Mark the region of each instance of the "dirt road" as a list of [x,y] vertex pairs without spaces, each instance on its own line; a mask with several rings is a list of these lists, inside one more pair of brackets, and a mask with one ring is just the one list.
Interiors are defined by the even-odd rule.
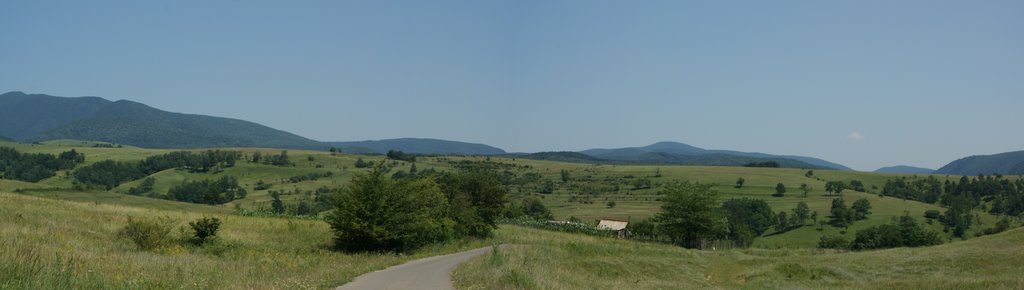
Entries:
[[431,257],[417,260],[359,276],[352,282],[337,288],[337,290],[390,289],[453,289],[451,278],[452,272],[456,266],[472,258],[486,253],[492,250],[492,246],[447,255]]

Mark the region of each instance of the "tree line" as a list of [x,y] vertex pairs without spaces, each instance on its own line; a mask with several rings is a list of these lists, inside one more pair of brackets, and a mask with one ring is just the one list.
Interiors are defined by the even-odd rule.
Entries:
[[240,152],[234,151],[209,150],[196,153],[188,151],[180,151],[148,157],[140,161],[132,162],[125,162],[109,160],[102,161],[77,169],[72,175],[77,188],[100,187],[108,190],[126,182],[139,179],[161,171],[174,168],[186,170],[193,172],[205,172],[217,168],[233,167],[238,159],[242,156]]
[[0,177],[10,179],[32,182],[37,182],[56,175],[56,171],[72,169],[85,161],[85,155],[73,149],[61,153],[57,155],[41,153],[22,153],[11,147],[0,147]]
[[905,177],[893,180],[888,180],[881,193],[886,196],[890,196],[933,204],[937,203],[946,208],[946,212],[937,217],[947,231],[952,231],[954,236],[963,237],[967,230],[976,222],[972,211],[976,208],[998,215],[1019,216],[1024,212],[1024,179],[1011,180],[999,174],[995,175],[980,175],[975,177],[963,176],[957,181],[948,180],[941,182],[933,176],[909,179]]

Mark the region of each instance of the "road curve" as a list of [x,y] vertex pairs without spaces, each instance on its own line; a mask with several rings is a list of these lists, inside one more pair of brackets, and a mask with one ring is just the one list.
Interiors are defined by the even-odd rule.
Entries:
[[454,289],[451,278],[452,272],[456,266],[472,258],[486,253],[492,250],[491,246],[442,256],[436,256],[412,261],[382,270],[369,273],[357,277],[351,282],[335,289],[339,290],[388,289],[432,290],[437,289]]

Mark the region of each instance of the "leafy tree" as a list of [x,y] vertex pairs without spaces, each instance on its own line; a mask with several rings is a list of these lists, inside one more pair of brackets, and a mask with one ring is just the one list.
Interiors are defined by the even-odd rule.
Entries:
[[448,206],[445,195],[431,179],[396,180],[385,177],[386,171],[382,165],[377,165],[370,173],[355,175],[349,185],[335,195],[333,200],[334,210],[326,219],[334,232],[335,248],[350,252],[375,251],[386,251],[407,252],[421,247],[427,244],[446,240],[453,235],[453,222],[446,214]]
[[456,236],[490,237],[495,228],[505,202],[507,193],[505,188],[500,182],[497,173],[492,170],[476,169],[463,169],[456,173],[445,174],[438,179],[442,191],[445,195],[450,206],[449,216],[455,223],[454,232]]
[[866,199],[862,198],[854,202],[851,208],[853,212],[854,216],[854,220],[862,220],[867,218],[867,216],[871,214],[871,208],[870,202]]
[[946,201],[949,205],[948,209],[942,217],[943,224],[948,228],[953,228],[953,235],[957,237],[964,237],[966,230],[970,228],[973,222],[973,215],[971,211],[973,207],[972,201],[968,198],[964,196],[949,196]]
[[[810,212],[809,207],[806,202],[800,201],[796,207],[793,211],[793,217],[795,220],[797,226],[803,226],[808,218],[811,216]],[[816,215],[815,218],[816,220]]]
[[663,197],[662,211],[657,215],[661,231],[675,244],[690,248],[703,248],[706,242],[724,237],[727,232],[727,224],[725,219],[718,207],[718,192],[711,189],[713,185],[709,184],[697,184],[685,182],[672,184],[665,187],[660,193]]
[[844,182],[840,181],[829,181],[827,182],[826,183],[826,191],[830,193],[830,194],[841,195],[842,191],[846,190],[846,185]]
[[850,185],[849,183],[851,189],[855,191],[866,192],[866,190],[863,183],[861,181],[857,180],[851,180]]
[[789,218],[788,217],[786,213],[786,211],[780,211],[777,215],[777,222],[775,227],[777,232],[783,232],[787,230],[791,227]]
[[189,226],[194,230],[194,237],[193,242],[199,246],[216,237],[219,228],[221,224],[221,221],[215,217],[210,218],[205,217],[195,221],[189,222]]
[[563,183],[567,183],[570,179],[570,173],[568,170],[564,169],[563,168],[560,172],[560,176]]
[[806,198],[811,190],[812,190],[812,187],[805,183],[802,183],[799,188],[802,192],[802,197]]
[[358,158],[354,165],[357,168],[366,168],[372,166],[373,162],[367,162],[362,159],[363,158]]
[[742,188],[745,182],[745,179],[741,177],[736,181],[736,184],[735,188]]
[[549,209],[546,208],[541,200],[537,198],[533,197],[528,197],[522,201],[522,208],[521,212],[527,216],[539,220],[549,220],[553,219],[553,216]]
[[818,223],[818,213],[817,211],[813,211],[810,216],[810,217],[812,220],[812,227],[813,225]]
[[743,246],[749,246],[756,237],[760,236],[777,223],[775,214],[764,200],[756,199],[743,198],[741,199],[731,199],[724,202],[721,207],[728,221],[729,238],[737,242]]
[[544,179],[544,180],[541,184],[541,186],[539,192],[543,194],[550,194],[554,192],[554,182],[548,179]]
[[832,224],[838,227],[845,227],[850,225],[853,221],[853,214],[851,210],[845,205],[845,201],[841,198],[833,199],[831,209],[831,220]]
[[778,183],[776,187],[776,191],[773,195],[773,196],[780,197],[784,196],[784,195],[786,192],[786,188],[784,184],[782,183]]
[[272,211],[277,214],[282,214],[285,212],[285,208],[283,203],[281,199],[280,198],[280,192],[276,191],[272,191],[270,194],[272,198],[271,207],[272,207]]
[[616,206],[616,202],[614,201],[608,201],[610,202],[606,202],[608,203],[606,204],[609,209],[614,208]]
[[650,240],[656,240],[658,235],[657,225],[656,220],[652,219],[646,219],[635,222],[628,223],[626,230],[631,234],[633,239]]

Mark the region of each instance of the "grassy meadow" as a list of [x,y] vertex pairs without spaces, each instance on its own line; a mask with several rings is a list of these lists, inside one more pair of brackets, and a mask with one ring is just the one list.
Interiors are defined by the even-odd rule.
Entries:
[[1019,289],[1024,287],[1024,276],[1018,275],[1024,268],[1024,229],[1015,229],[1004,233],[961,242],[921,248],[901,248],[862,252],[840,252],[805,249],[756,249],[713,251],[690,250],[668,245],[545,231],[504,225],[497,233],[499,239],[514,243],[519,246],[493,251],[459,266],[452,277],[458,289],[702,289],[711,288],[734,289]]
[[[458,287],[468,289],[656,289],[689,288],[1022,288],[1024,279],[1014,274],[1024,269],[1024,230],[960,241],[956,239],[937,247],[846,253],[822,252],[814,248],[821,235],[843,235],[852,241],[856,231],[908,214],[923,222],[925,210],[945,210],[936,205],[848,190],[843,193],[848,205],[858,198],[870,200],[873,214],[846,229],[811,224],[782,233],[771,231],[756,239],[752,249],[717,251],[696,251],[665,245],[544,231],[503,225],[492,239],[463,241],[425,248],[412,255],[339,253],[329,249],[331,234],[326,223],[317,220],[236,216],[235,208],[267,207],[271,190],[287,192],[282,198],[287,204],[305,196],[300,193],[324,187],[334,189],[346,185],[354,174],[368,170],[354,167],[357,160],[380,162],[385,157],[288,150],[293,166],[273,166],[242,161],[217,173],[192,173],[174,168],[156,173],[154,192],[162,193],[185,181],[235,176],[248,192],[248,197],[220,205],[199,205],[124,194],[142,180],[125,183],[108,191],[74,191],[68,171],[36,183],[0,179],[0,285],[0,289],[48,288],[161,289],[173,288],[288,289],[328,288],[341,285],[358,275],[417,258],[501,243],[520,245],[481,257],[459,267],[454,278]],[[453,171],[459,162],[505,164],[498,170],[513,176],[509,201],[538,196],[559,220],[575,217],[589,223],[599,219],[638,220],[653,217],[661,208],[659,189],[667,183],[683,181],[713,183],[723,199],[747,197],[766,200],[775,212],[794,209],[798,202],[804,201],[826,221],[833,197],[823,191],[827,180],[862,181],[868,191],[878,192],[889,178],[926,178],[926,176],[819,170],[809,177],[802,169],[684,166],[603,165],[530,160],[519,158],[446,156],[417,158],[418,170]],[[177,228],[186,228],[189,221],[212,216],[223,220],[219,242],[200,247],[179,243],[153,251],[142,251],[117,234],[130,218],[169,217]],[[23,152],[56,154],[73,148],[86,154],[86,165],[107,159],[132,161],[172,151],[129,147],[117,148],[92,147],[100,143],[65,140],[36,144],[0,143]],[[995,224],[996,217],[979,211],[969,235]],[[330,171],[333,176],[292,183],[290,177]],[[265,155],[281,153],[279,149],[221,148]],[[395,171],[409,171],[411,162],[389,161]],[[784,197],[771,197],[780,181],[788,188]],[[807,184],[813,188],[804,198],[799,184]],[[269,189],[255,190],[258,181],[272,184]],[[551,193],[540,193],[540,185],[550,183]],[[925,226],[940,232],[943,227],[936,222]],[[650,187],[635,187],[639,180],[649,180]],[[741,189],[733,186],[740,177],[747,181]],[[960,176],[935,176],[942,181]],[[532,174],[533,181],[519,182]]]
[[[390,254],[346,254],[330,250],[331,234],[326,222],[277,218],[242,217],[212,210],[207,206],[155,200],[149,205],[117,205],[112,203],[67,201],[0,192],[0,284],[0,289],[303,289],[322,289],[342,285],[359,275],[417,258],[471,249],[495,242],[488,240],[475,240],[428,247],[411,256]],[[118,236],[118,231],[125,226],[129,217],[137,218],[170,217],[176,226],[187,226],[187,222],[204,217],[217,217],[223,221],[218,242],[200,247],[183,244],[173,244],[152,252],[139,250],[130,242]],[[156,203],[174,203],[173,209],[155,209]]]

